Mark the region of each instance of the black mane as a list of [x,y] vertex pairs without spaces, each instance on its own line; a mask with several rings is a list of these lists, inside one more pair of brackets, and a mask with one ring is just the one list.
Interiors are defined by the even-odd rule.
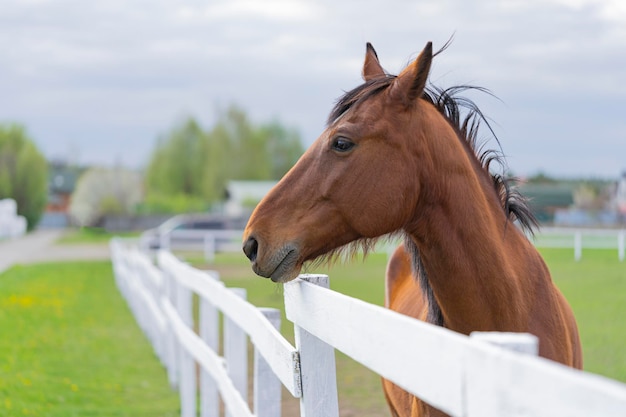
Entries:
[[[492,94],[482,87],[463,85],[443,89],[432,86],[428,86],[423,93],[422,99],[432,104],[448,121],[455,129],[460,140],[465,142],[482,168],[482,172],[491,180],[496,194],[508,219],[507,223],[517,221],[523,229],[532,234],[534,229],[538,224],[529,206],[528,201],[513,185],[516,179],[507,177],[504,171],[506,166],[502,152],[494,150],[484,150],[478,139],[479,127],[484,123],[500,148],[500,143],[487,119],[474,102],[458,94],[471,90]],[[331,125],[349,110],[387,89],[397,77],[392,74],[372,79],[345,93],[337,102],[330,114],[327,123]],[[417,245],[411,239],[405,238],[405,245],[412,258],[413,269],[429,307],[427,321],[440,326],[445,326],[442,312],[433,294]],[[500,166],[500,172],[494,174],[490,169],[494,162]]]

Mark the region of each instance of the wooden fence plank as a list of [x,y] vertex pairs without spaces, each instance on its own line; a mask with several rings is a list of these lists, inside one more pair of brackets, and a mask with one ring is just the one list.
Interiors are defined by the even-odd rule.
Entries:
[[202,339],[184,324],[171,304],[168,300],[164,300],[162,304],[166,315],[171,324],[174,334],[182,343],[184,347],[201,366],[211,374],[217,383],[220,394],[224,403],[234,417],[254,417],[246,402],[241,396],[228,375],[223,359],[220,357],[205,344]]
[[[300,402],[301,417],[315,417],[319,416],[332,417],[338,417],[338,404],[335,359],[334,348],[294,321],[294,330],[296,345],[300,353],[302,395]],[[328,275],[303,275],[302,279],[307,280],[308,284],[314,287],[329,288]],[[300,305],[300,311],[305,311],[308,306]],[[311,309],[310,314],[315,315],[316,311]]]
[[531,416],[536,417],[550,417],[557,416],[580,417],[588,416],[621,417],[626,416],[626,385],[595,375],[576,370],[542,358],[518,354],[480,343],[469,346],[466,352],[467,376],[467,417]]
[[[180,380],[179,387],[181,403],[181,417],[196,417],[196,406],[197,384],[195,365],[193,358],[181,344],[179,352],[180,370]],[[194,324],[192,306],[192,292],[183,286],[178,286],[176,294],[176,309],[180,317],[183,324],[190,329],[194,329]]]
[[[219,346],[219,317],[218,310],[209,302],[205,298],[200,298],[199,315],[199,330],[200,336],[207,346],[214,352],[218,352]],[[200,374],[200,405],[201,417],[219,417],[219,400],[217,384],[211,374],[203,368]]]
[[[229,377],[231,378],[235,387],[239,392],[243,399],[247,399],[248,395],[248,374],[247,335],[229,316],[224,316],[224,357]],[[230,288],[231,292],[243,300],[246,300],[246,291],[242,288]],[[227,407],[228,416],[234,416],[233,415]]]
[[[260,353],[255,347],[254,354],[254,385],[253,389],[254,397],[254,412],[257,417],[281,417],[281,385],[280,381],[272,371],[270,366]],[[260,308],[261,312],[276,329],[280,329],[281,317],[280,310],[271,308]]]

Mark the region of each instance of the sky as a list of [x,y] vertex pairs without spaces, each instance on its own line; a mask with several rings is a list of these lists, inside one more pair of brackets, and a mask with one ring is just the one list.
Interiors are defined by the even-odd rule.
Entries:
[[395,75],[431,40],[436,51],[453,35],[452,45],[434,59],[430,81],[440,87],[469,83],[489,89],[497,98],[482,93],[470,96],[491,120],[511,171],[520,177],[540,173],[564,177],[617,178],[626,167],[626,2],[622,0],[429,0],[411,1],[389,0],[179,0],[0,0],[0,123],[21,123],[46,157],[82,164],[117,165],[140,168],[146,165],[157,140],[190,115],[209,129],[219,110],[234,104],[244,109],[255,123],[277,120],[299,131],[306,147],[319,136],[336,99],[362,82],[360,77],[366,42],[374,44],[383,67]]

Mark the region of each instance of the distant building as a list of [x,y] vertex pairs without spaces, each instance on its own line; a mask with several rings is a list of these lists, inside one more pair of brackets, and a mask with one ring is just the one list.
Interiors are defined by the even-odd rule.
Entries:
[[46,208],[39,225],[41,227],[65,227],[69,225],[69,204],[77,182],[80,175],[85,169],[69,165],[63,162],[53,162],[49,162],[48,181],[48,198]]
[[263,198],[277,183],[277,181],[229,181],[226,187],[226,201],[224,205],[224,214],[230,217],[240,217],[250,215],[253,209]]
[[574,196],[575,184],[554,181],[545,183],[530,183],[522,184],[519,188],[523,195],[529,198],[532,211],[540,222],[545,223],[554,223],[555,213],[565,209],[569,209],[574,203]]
[[605,181],[596,181],[595,185],[587,182],[580,183],[577,187],[574,193],[574,203],[570,208],[556,210],[554,217],[554,224],[558,226],[595,227],[615,227],[626,220],[626,172],[619,180],[611,182]]
[[616,205],[618,213],[624,218],[626,217],[626,170],[622,175],[621,179],[618,181],[616,189],[615,200]]

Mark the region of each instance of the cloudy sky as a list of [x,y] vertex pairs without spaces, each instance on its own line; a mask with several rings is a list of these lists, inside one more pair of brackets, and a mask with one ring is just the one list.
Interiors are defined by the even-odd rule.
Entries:
[[617,177],[626,167],[626,2],[622,0],[373,0],[349,1],[327,0],[0,0],[0,122],[22,122],[47,157],[68,159],[75,162],[140,167],[146,164],[156,139],[190,114],[209,127],[218,109],[233,104],[241,106],[257,123],[276,119],[299,130],[307,147],[319,134],[336,97],[360,83],[360,72],[367,40],[373,43],[385,69],[397,74],[431,39],[438,50],[454,33],[453,45],[436,58],[430,77],[435,85],[473,84],[489,88],[499,99],[483,95],[471,96],[493,121],[511,170],[520,176],[541,172],[562,176]]

